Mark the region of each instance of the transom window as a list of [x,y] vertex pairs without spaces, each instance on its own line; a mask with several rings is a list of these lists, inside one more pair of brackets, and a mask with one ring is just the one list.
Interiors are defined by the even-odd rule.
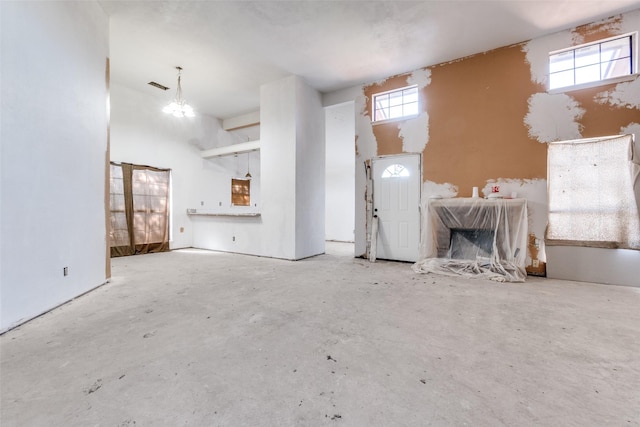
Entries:
[[631,75],[635,72],[634,67],[634,34],[628,34],[620,37],[611,38],[588,44],[584,44],[573,48],[559,51],[551,52],[549,56],[549,89],[554,89],[579,85],[606,80],[618,77]]
[[410,171],[400,164],[394,164],[387,167],[382,173],[381,178],[407,177],[410,176]]
[[419,97],[417,84],[416,85],[381,93],[373,94],[373,122],[377,122],[394,119],[398,119],[411,116],[416,116],[419,112]]

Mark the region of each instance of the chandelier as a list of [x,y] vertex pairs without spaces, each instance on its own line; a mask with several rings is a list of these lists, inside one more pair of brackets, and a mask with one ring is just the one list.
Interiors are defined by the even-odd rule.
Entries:
[[178,74],[176,96],[174,100],[169,104],[162,109],[163,113],[171,114],[175,117],[194,117],[195,115],[193,109],[182,97],[181,78],[181,74],[182,68],[179,66],[177,66]]

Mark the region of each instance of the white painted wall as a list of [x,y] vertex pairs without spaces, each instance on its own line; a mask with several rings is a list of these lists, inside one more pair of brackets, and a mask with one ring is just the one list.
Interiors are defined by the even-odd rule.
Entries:
[[354,256],[366,256],[366,204],[365,200],[366,192],[367,172],[364,165],[364,160],[377,156],[377,147],[370,122],[363,113],[367,100],[364,95],[362,85],[323,94],[323,106],[328,107],[352,101],[354,105],[355,151],[354,174],[354,189],[353,193],[354,207]]
[[547,277],[557,279],[580,281],[629,286],[640,287],[640,251],[621,249],[609,249],[567,246],[547,246]]
[[296,172],[295,184],[296,200],[295,259],[300,259],[324,253],[325,249],[325,114],[320,93],[306,84],[301,78],[295,76],[296,88],[296,162],[295,166]]
[[261,86],[260,100],[261,122],[261,156],[263,177],[262,182],[263,200],[261,209],[263,224],[261,236],[261,253],[271,257],[291,259],[295,259],[296,199],[296,144],[297,140],[296,119],[296,80],[293,76]]
[[304,83],[299,77],[293,76],[261,86],[260,113],[260,201],[257,207],[262,216],[255,218],[210,217],[193,217],[193,247],[234,252],[285,259],[300,259],[324,252],[324,115],[319,94]]
[[188,118],[178,118],[162,113],[163,102],[150,96],[114,83],[111,88],[111,160],[115,162],[124,162],[171,169],[171,196],[172,202],[171,249],[191,246],[191,235],[193,231],[186,213],[188,208],[200,208],[200,201],[212,201],[213,195],[198,183],[208,180],[215,186],[215,170],[208,174],[203,171],[203,164],[198,146],[215,137],[215,120],[206,117]]
[[347,102],[325,108],[326,162],[326,170],[325,183],[326,191],[325,214],[325,240],[354,242],[355,206],[354,202],[355,180],[355,121],[354,102]]
[[[105,162],[107,158],[107,94],[106,73],[108,54],[108,20],[101,7],[94,1],[81,2],[0,2],[1,28],[1,139],[0,222],[0,294],[1,298],[0,333],[106,282],[106,230],[104,192]],[[64,266],[69,267],[69,276],[63,277]]]
[[111,160],[171,169],[172,184],[171,237],[170,247],[173,249],[193,246],[193,228],[186,209],[216,210],[230,205],[230,177],[246,174],[246,158],[227,157],[214,160],[203,160],[200,155],[200,147],[209,147],[220,142],[226,145],[231,142],[229,136],[222,138],[228,133],[221,129],[220,121],[212,117],[200,115],[194,118],[178,118],[165,114],[161,111],[164,104],[162,100],[114,83],[111,89]]

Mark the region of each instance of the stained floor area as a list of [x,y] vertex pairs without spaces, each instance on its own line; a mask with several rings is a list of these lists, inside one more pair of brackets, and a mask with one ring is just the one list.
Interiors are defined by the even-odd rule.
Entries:
[[380,261],[373,263],[353,257],[351,244],[327,243],[327,254],[296,262],[198,250],[190,250],[114,259],[112,282],[1,336],[1,426],[350,426],[625,426],[640,425],[640,289],[528,277],[527,283],[501,283],[413,273],[409,264]]

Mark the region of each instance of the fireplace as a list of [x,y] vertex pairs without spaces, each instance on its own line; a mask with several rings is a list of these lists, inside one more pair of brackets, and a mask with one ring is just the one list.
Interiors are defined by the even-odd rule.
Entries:
[[526,199],[499,199],[454,198],[450,199],[433,199],[429,201],[428,214],[424,224],[426,229],[423,238],[423,247],[424,259],[415,264],[414,271],[440,272],[482,276],[496,280],[524,281],[526,274],[525,269],[527,237],[527,212]]
[[495,236],[494,230],[488,229],[475,229],[453,228],[450,231],[450,238],[448,258],[455,259],[467,259],[490,258],[493,252],[493,243]]

